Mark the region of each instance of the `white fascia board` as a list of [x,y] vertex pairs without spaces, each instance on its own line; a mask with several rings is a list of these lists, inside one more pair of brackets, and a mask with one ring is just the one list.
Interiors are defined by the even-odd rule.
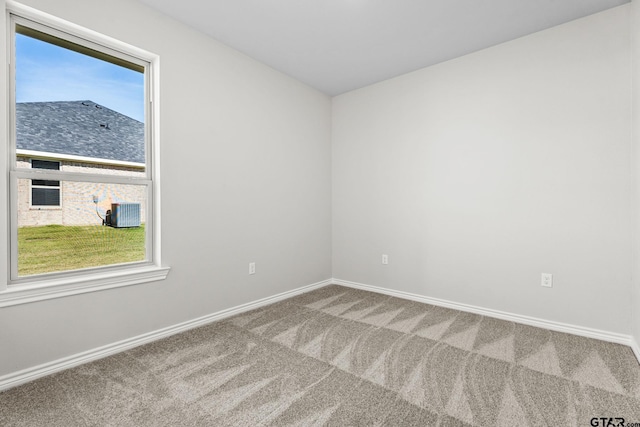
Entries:
[[63,160],[97,164],[138,168],[144,169],[146,165],[142,163],[124,161],[105,159],[82,156],[55,153],[32,150],[16,149],[16,155],[19,156],[43,158],[59,160]]

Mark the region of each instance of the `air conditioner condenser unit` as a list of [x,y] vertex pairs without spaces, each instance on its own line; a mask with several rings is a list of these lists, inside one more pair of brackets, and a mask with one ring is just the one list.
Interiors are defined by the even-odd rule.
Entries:
[[110,215],[107,215],[107,225],[115,228],[138,227],[141,225],[140,214],[140,203],[112,203]]

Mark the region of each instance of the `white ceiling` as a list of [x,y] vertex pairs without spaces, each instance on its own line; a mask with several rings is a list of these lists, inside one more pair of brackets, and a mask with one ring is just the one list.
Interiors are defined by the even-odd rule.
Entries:
[[272,67],[330,95],[335,95],[463,55],[525,35],[623,4],[630,0],[312,0],[140,0],[145,3]]

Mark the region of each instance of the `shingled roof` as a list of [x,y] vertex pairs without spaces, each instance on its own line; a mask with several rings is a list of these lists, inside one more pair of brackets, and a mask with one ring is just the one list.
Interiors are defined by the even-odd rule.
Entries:
[[102,159],[141,163],[145,162],[144,124],[134,119],[90,101],[59,101],[55,102],[29,102],[16,104],[16,139],[17,149],[21,149]]

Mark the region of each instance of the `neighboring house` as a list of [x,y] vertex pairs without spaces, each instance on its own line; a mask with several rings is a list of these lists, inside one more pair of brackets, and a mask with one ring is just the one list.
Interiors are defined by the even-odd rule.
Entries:
[[[56,102],[33,102],[16,104],[16,151],[18,168],[37,168],[81,173],[87,172],[117,175],[145,176],[145,143],[143,123],[90,101],[60,101]],[[103,183],[20,179],[18,183],[18,226],[33,226],[54,224],[67,225],[94,225],[102,223],[95,210],[103,217],[107,209],[111,209],[111,203],[140,203],[142,222],[145,217],[146,189],[141,186]]]

